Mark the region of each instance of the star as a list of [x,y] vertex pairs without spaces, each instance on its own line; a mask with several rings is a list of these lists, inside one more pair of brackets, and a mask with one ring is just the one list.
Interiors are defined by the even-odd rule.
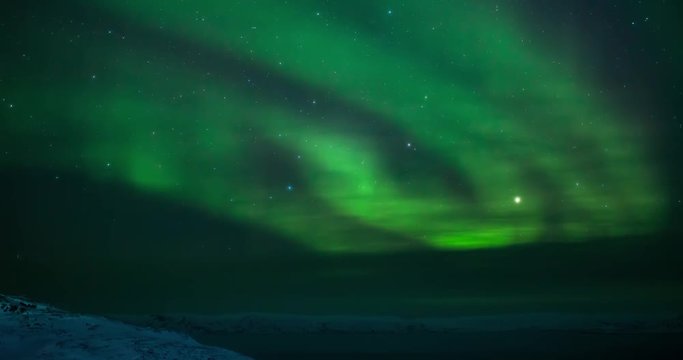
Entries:
[[516,196],[514,199],[515,204],[520,204],[522,200],[520,196]]

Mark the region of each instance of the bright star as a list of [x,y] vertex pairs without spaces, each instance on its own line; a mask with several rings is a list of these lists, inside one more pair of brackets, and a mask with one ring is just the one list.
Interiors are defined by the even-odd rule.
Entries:
[[516,204],[520,204],[522,200],[520,196],[516,196],[514,199],[514,201]]

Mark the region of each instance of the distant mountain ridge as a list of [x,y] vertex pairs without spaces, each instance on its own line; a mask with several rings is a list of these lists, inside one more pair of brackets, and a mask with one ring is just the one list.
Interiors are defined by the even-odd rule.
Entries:
[[574,331],[608,333],[634,333],[683,332],[683,315],[671,314],[645,314],[641,315],[619,314],[600,314],[594,315],[547,313],[533,313],[529,314],[514,314],[469,316],[446,318],[428,318],[406,319],[395,317],[329,316],[312,316],[269,314],[242,314],[219,316],[208,316],[184,314],[129,316],[116,316],[120,320],[139,325],[185,332],[210,334],[225,333],[277,334],[282,333],[371,333],[382,334],[484,332],[534,330],[543,330]]

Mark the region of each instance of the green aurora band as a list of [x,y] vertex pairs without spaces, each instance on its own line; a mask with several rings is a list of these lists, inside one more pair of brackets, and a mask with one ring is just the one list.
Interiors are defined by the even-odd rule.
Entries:
[[97,181],[120,182],[221,216],[272,229],[312,250],[323,252],[381,252],[421,248],[458,249],[498,247],[544,240],[563,241],[644,234],[658,230],[664,202],[657,168],[650,166],[646,131],[609,102],[609,97],[583,73],[580,52],[570,35],[554,44],[541,44],[512,10],[483,1],[423,7],[420,1],[408,1],[394,9],[381,2],[333,2],[325,5],[312,1],[201,1],[98,1],[82,2],[85,15],[97,14],[97,23],[57,24],[53,33],[29,34],[36,43],[48,43],[25,65],[12,70],[18,75],[3,84],[12,90],[12,109],[5,111],[2,129],[8,148],[4,163],[39,164],[51,170],[80,172]]

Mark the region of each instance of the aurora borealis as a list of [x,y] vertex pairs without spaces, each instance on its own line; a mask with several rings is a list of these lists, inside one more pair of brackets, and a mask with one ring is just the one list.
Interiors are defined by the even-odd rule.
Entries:
[[[30,162],[59,169],[77,170],[98,181],[124,183],[216,214],[267,227],[319,252],[376,252],[414,248],[461,249],[511,245],[547,239],[573,241],[599,236],[641,235],[657,229],[666,193],[659,187],[659,174],[649,163],[647,128],[612,103],[609,94],[582,72],[578,46],[569,36],[558,44],[544,44],[510,8],[490,2],[443,3],[440,7],[407,1],[394,8],[381,3],[346,5],[303,2],[260,1],[246,4],[221,1],[162,3],[156,1],[102,2],[83,6],[107,19],[96,24],[64,25],[52,34],[47,50],[14,65],[19,75],[4,82],[13,91],[5,97],[6,130],[16,141],[3,162]],[[26,151],[22,145],[42,136],[42,146]],[[26,80],[49,68],[50,76]],[[377,228],[387,236],[372,235]]]
[[[520,304],[593,298],[616,298],[681,299],[673,257],[679,247],[674,239],[680,214],[681,73],[675,4],[626,2],[462,1],[289,1],[72,0],[60,2],[15,2],[0,16],[3,41],[0,62],[0,161],[7,240],[2,245],[2,269],[15,275],[5,287],[64,302],[90,292],[95,299],[116,298],[130,289],[147,290],[150,304],[184,286],[188,298],[168,300],[168,307],[198,306],[225,311],[244,309],[373,311],[385,298],[393,301],[386,311],[402,312],[409,308],[452,310],[455,304],[480,307],[500,302]],[[357,303],[348,299],[360,293],[368,295]],[[22,278],[44,285],[24,286]],[[578,288],[583,296],[566,297]]]

